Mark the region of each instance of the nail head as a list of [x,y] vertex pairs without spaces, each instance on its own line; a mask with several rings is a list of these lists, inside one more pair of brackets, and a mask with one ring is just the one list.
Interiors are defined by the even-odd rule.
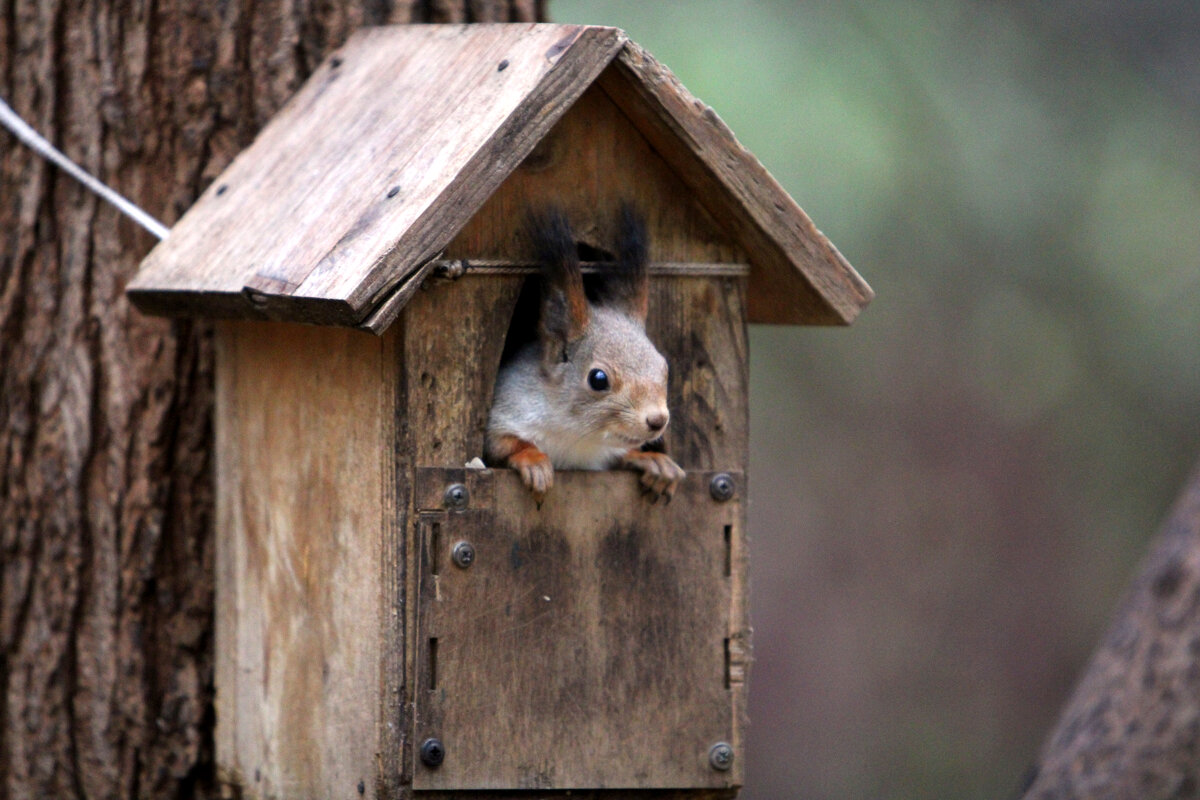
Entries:
[[449,486],[444,493],[444,504],[448,509],[457,510],[465,509],[469,503],[469,492],[466,486],[462,484],[457,483]]
[[471,566],[475,559],[476,554],[474,546],[470,542],[464,541],[460,541],[453,547],[452,554],[452,560],[460,568],[465,569]]
[[710,492],[712,497],[719,502],[726,502],[734,497],[736,486],[734,481],[730,475],[726,473],[720,473],[712,478],[710,485]]
[[734,755],[732,747],[728,743],[722,742],[718,742],[711,747],[709,753],[709,761],[711,766],[718,771],[728,771],[732,766]]
[[435,768],[441,765],[445,758],[445,748],[438,738],[428,738],[422,744],[420,750],[420,758],[423,764],[431,768]]

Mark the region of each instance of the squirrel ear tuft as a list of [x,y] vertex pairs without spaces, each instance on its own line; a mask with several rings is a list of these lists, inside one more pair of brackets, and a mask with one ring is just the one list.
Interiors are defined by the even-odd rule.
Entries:
[[561,360],[568,344],[581,338],[589,322],[589,310],[583,283],[576,243],[564,211],[555,205],[539,213],[530,212],[527,217],[526,228],[543,275],[543,291],[538,330],[543,349],[543,366],[547,367]]
[[644,323],[647,317],[649,281],[647,263],[647,233],[644,219],[631,203],[623,202],[620,207],[618,217],[617,262],[605,275],[597,290],[597,299],[601,304],[620,309],[633,318]]

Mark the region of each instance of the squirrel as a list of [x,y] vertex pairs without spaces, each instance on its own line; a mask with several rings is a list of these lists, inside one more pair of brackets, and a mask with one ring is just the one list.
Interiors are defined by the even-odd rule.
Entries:
[[490,463],[515,469],[539,506],[552,486],[555,468],[599,470],[620,467],[642,471],[641,482],[654,501],[664,496],[668,503],[685,473],[667,454],[643,449],[659,442],[670,420],[667,405],[668,364],[645,334],[649,284],[645,222],[629,204],[622,204],[619,214],[618,258],[600,276],[593,303],[586,296],[576,243],[565,213],[557,206],[528,216],[527,228],[542,270],[542,296],[537,340],[523,347],[498,373],[486,437],[485,455]]

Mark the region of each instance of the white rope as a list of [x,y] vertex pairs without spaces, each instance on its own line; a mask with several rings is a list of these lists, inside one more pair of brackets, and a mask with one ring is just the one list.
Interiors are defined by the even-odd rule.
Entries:
[[160,240],[166,238],[169,232],[167,227],[146,212],[88,173],[64,155],[33,129],[0,97],[0,122],[20,140],[39,154],[65,171],[93,192],[116,207]]

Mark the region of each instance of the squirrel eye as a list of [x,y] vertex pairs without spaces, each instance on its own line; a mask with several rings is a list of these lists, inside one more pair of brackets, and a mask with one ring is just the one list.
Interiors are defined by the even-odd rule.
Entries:
[[601,369],[595,368],[590,370],[587,376],[587,383],[592,390],[599,392],[608,390],[610,385],[607,373]]

